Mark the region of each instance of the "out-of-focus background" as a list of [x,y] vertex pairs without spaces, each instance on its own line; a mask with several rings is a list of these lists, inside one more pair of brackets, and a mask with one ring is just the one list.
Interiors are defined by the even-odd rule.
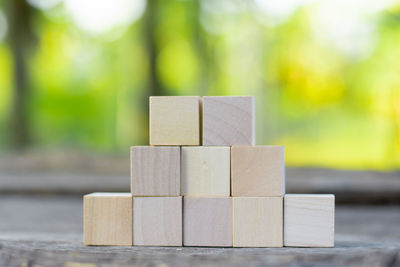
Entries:
[[[0,184],[3,191],[49,191],[105,189],[118,190],[129,183],[129,145],[148,145],[148,96],[153,95],[255,95],[257,108],[257,144],[279,144],[285,146],[290,187],[295,191],[312,175],[312,181],[307,186],[315,191],[347,190],[345,182],[358,177],[353,189],[371,178],[388,178],[385,191],[399,189],[400,145],[400,3],[394,0],[341,0],[239,1],[217,0],[179,1],[113,0],[82,1],[74,0],[0,0]],[[373,188],[386,183],[377,181],[368,185]]]
[[[400,266],[400,2],[396,0],[26,0],[0,0],[0,266],[129,266],[133,265],[198,266],[202,264],[227,266],[238,265],[261,266]],[[278,249],[154,248],[84,247],[82,243],[82,194],[99,191],[130,191],[130,177],[129,146],[148,144],[148,97],[152,95],[252,95],[256,97],[257,144],[277,144],[285,146],[286,172],[286,192],[291,193],[334,193],[336,201],[335,214],[335,249],[310,249],[290,248]]]

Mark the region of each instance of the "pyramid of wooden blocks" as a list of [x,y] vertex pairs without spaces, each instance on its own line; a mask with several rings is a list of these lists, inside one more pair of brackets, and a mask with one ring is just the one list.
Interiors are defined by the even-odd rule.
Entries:
[[284,148],[280,146],[255,146],[255,97],[233,96],[212,96],[208,97],[186,96],[165,96],[161,97],[150,97],[150,146],[131,146],[131,193],[95,193],[84,196],[84,245],[181,246],[232,247],[280,247],[284,246],[307,247],[334,247],[334,214],[335,204],[333,195],[303,195],[285,194],[285,177]]

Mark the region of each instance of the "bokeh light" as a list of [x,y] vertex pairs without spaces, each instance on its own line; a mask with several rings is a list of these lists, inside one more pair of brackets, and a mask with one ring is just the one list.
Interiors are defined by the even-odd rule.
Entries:
[[[116,1],[29,0],[26,9],[30,16],[28,29],[11,27],[13,4],[0,3],[0,124],[0,148],[15,149],[12,141],[17,129],[11,127],[15,108],[17,68],[27,69],[25,79],[29,89],[23,97],[28,100],[26,106],[27,132],[31,138],[26,147],[38,149],[73,147],[78,150],[101,151],[113,153],[125,153],[130,145],[148,143],[147,98],[151,94],[170,95],[255,95],[257,103],[257,144],[280,144],[285,146],[287,166],[318,166],[357,169],[396,169],[400,167],[400,48],[400,6],[395,0],[373,1],[296,0],[278,1],[230,1],[224,0],[170,1],[120,0]],[[13,39],[19,31],[29,31],[23,34],[30,41],[17,43]],[[14,60],[21,55],[24,61]]]

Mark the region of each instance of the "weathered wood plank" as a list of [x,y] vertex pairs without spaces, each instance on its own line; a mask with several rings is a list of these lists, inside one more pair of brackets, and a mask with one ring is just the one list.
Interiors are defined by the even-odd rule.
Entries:
[[[398,266],[400,262],[400,232],[397,225],[400,220],[400,207],[396,206],[381,207],[377,206],[336,206],[336,243],[334,248],[201,248],[185,247],[181,248],[159,247],[85,247],[82,242],[82,197],[67,197],[4,195],[0,197],[0,266],[76,266],[80,263],[102,266],[161,265],[177,266],[198,265],[238,266],[242,265],[251,266],[267,265],[271,266],[292,265],[300,266],[321,265],[326,264],[330,266]],[[16,213],[15,210],[24,210]]]

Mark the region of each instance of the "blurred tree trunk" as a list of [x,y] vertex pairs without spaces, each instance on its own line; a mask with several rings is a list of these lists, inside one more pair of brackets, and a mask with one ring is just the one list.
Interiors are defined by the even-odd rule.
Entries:
[[209,70],[213,67],[209,54],[208,45],[206,41],[206,34],[201,24],[201,13],[200,0],[196,0],[194,3],[194,11],[193,20],[195,39],[195,45],[200,64],[200,69],[201,75],[200,73],[201,81],[199,87],[199,94],[202,96],[207,96],[209,91],[211,71]]
[[[148,60],[148,66],[147,85],[146,89],[143,93],[143,98],[142,105],[145,115],[146,113],[145,121],[149,123],[149,96],[155,96],[166,95],[166,91],[163,86],[159,78],[157,71],[157,54],[158,50],[157,43],[157,23],[158,25],[157,17],[161,4],[160,0],[148,0],[143,23],[143,36],[145,44]],[[143,136],[142,143],[149,143],[149,127],[147,127],[145,136]]]
[[31,140],[31,134],[28,119],[28,101],[29,86],[28,71],[28,56],[30,44],[33,39],[33,35],[30,29],[30,21],[32,13],[32,9],[25,0],[13,0],[8,3],[10,27],[9,38],[9,42],[11,49],[13,59],[14,75],[14,89],[12,109],[11,120],[11,136],[13,144],[16,148],[24,148],[28,146]]
[[160,3],[159,0],[151,0],[147,2],[147,6],[145,16],[144,18],[145,22],[144,30],[144,34],[148,56],[149,63],[148,84],[148,92],[146,97],[151,96],[163,95],[165,91],[159,79],[157,72],[157,34],[156,30],[157,26],[157,14],[160,7]]

